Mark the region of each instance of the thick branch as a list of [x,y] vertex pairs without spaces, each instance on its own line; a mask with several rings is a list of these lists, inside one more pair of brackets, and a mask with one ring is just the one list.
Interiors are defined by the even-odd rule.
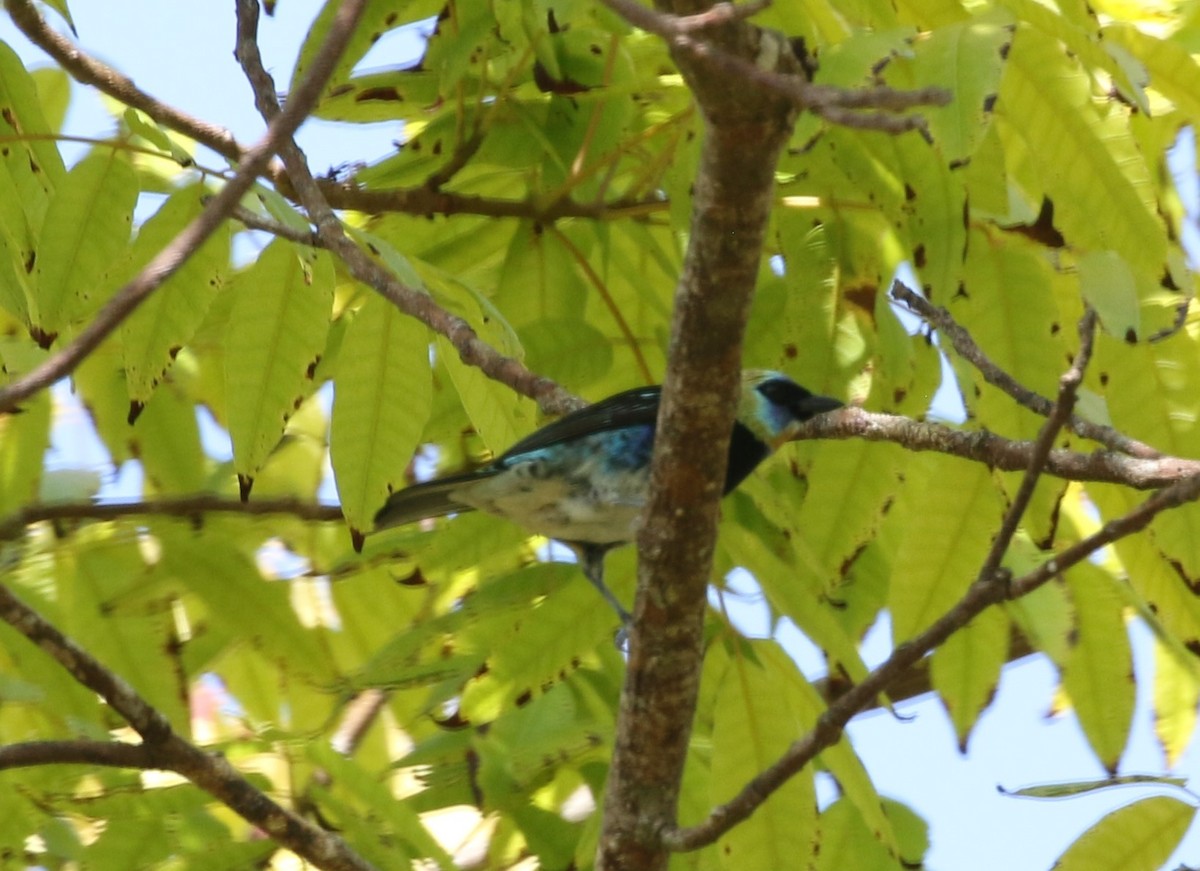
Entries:
[[725,832],[749,816],[768,797],[819,754],[839,741],[847,723],[925,656],[987,608],[1006,599],[1023,597],[1105,546],[1145,528],[1158,514],[1200,498],[1200,476],[1193,476],[1159,491],[1129,513],[1104,525],[1100,530],[1061,552],[1025,576],[1007,583],[1003,578],[980,576],[956,605],[920,635],[898,646],[886,661],[836,701],[822,714],[813,730],[790,746],[783,756],[748,783],[732,800],[714,809],[705,821],[693,827],[671,829],[662,838],[671,850],[689,851],[712,843]]
[[[609,771],[596,863],[600,870],[631,869],[650,871],[665,868],[669,857],[656,835],[674,820],[699,681],[705,602],[733,415],[740,388],[741,345],[773,196],[773,173],[780,151],[790,136],[795,112],[788,101],[768,91],[747,90],[741,82],[715,80],[688,54],[673,48],[674,57],[693,89],[707,125],[694,190],[691,231],[682,274],[676,290],[667,372],[659,414],[648,504],[639,537],[639,574],[626,677],[621,696],[613,758]],[[704,30],[721,51],[740,57],[758,57],[761,32],[743,22],[729,21]],[[779,60],[786,72],[798,71],[799,64],[790,53]]]

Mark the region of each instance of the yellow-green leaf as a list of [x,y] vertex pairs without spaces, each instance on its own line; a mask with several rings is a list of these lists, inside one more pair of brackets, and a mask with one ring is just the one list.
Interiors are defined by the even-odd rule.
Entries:
[[[230,231],[225,223],[123,323],[120,334],[130,401],[145,403],[182,345],[187,344],[203,320],[208,307],[225,278],[229,263]],[[207,191],[201,184],[184,189],[173,195],[140,228],[123,274],[130,278],[201,212]]]
[[439,335],[437,341],[438,355],[450,377],[472,424],[489,449],[496,453],[502,452],[534,428],[536,407],[528,398],[514,394],[510,388],[490,379],[476,367],[464,363],[453,346]]
[[381,297],[371,296],[348,327],[344,347],[351,352],[341,354],[337,371],[331,430],[331,457],[342,507],[348,523],[355,529],[369,530],[374,513],[381,506],[389,490],[405,486],[404,473],[416,449],[430,411],[432,396],[429,332],[424,325],[402,313]]
[[6,227],[28,246],[41,223],[51,195],[62,180],[65,170],[62,159],[51,136],[53,130],[46,122],[35,84],[16,53],[6,44],[0,41],[0,135],[6,144],[0,151],[0,191],[11,192],[0,198],[0,227]]
[[1106,815],[1067,849],[1053,866],[1056,871],[1157,871],[1172,853],[1195,816],[1196,808],[1190,804],[1166,797],[1157,796],[1135,802]]
[[1005,136],[1022,138],[1046,194],[1053,200],[1055,223],[1073,246],[1089,250],[1114,249],[1136,270],[1157,278],[1165,269],[1167,248],[1146,163],[1134,143],[1120,111],[1114,108],[1103,116],[1093,104],[1088,77],[1057,42],[1031,28],[1018,28],[1008,59],[997,110],[1005,120]]
[[287,421],[301,400],[315,387],[309,378],[322,350],[329,323],[333,290],[333,267],[327,254],[299,249],[283,240],[272,243],[251,267],[237,276],[231,290],[235,295],[225,346],[225,377],[230,435],[233,443],[235,471],[252,478],[278,441]]
[[70,172],[49,203],[41,229],[35,271],[36,287],[31,312],[32,325],[46,336],[53,336],[99,302],[99,292],[107,286],[106,277],[124,251],[129,241],[133,210],[138,192],[136,176],[120,152],[111,148],[99,148],[79,162]]
[[1134,710],[1135,694],[1132,655],[1123,617],[1124,601],[1111,578],[1095,567],[1084,563],[1068,574],[1068,584],[1074,601],[1077,621],[1077,633],[1063,675],[1063,686],[1070,699],[1083,731],[1096,755],[1109,772],[1114,772],[1127,742]]
[[[804,706],[795,698],[792,678],[778,672],[796,668],[786,657],[754,658],[736,655],[725,672],[716,700],[712,744],[712,800],[715,805],[729,800],[740,787],[778,758],[796,737],[812,726],[813,721],[804,715]],[[805,867],[814,856],[816,833],[817,811],[811,767],[792,777],[746,820],[722,836],[716,848],[726,869],[775,871],[782,868]],[[774,641],[754,643],[756,649],[774,646]]]
[[893,617],[893,633],[898,642],[912,637],[947,612],[973,582],[985,556],[1000,515],[998,498],[992,478],[985,467],[935,455],[923,454],[911,460],[906,470],[906,481],[898,502],[888,515],[894,533],[900,537],[893,564],[890,605]]
[[1011,29],[998,15],[976,17],[935,29],[915,46],[914,77],[918,86],[934,86],[948,89],[954,97],[948,106],[923,109],[937,144],[947,163],[962,162],[972,155],[990,122],[987,104],[997,93],[1003,68],[1003,54],[1011,38]]
[[994,695],[1002,667],[1008,659],[1009,622],[1003,611],[993,608],[982,613],[953,635],[934,652],[931,664],[931,679],[954,725],[960,751],[965,752],[970,734],[980,715]]
[[1200,685],[1194,672],[1180,663],[1177,655],[1160,644],[1155,644],[1155,668],[1153,687],[1154,730],[1165,754],[1168,768],[1174,768],[1189,745],[1196,731],[1197,719],[1197,708],[1200,703]]

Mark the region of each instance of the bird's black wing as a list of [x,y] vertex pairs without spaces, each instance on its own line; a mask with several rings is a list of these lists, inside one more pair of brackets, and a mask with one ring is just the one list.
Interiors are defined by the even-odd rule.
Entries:
[[554,446],[586,435],[628,427],[655,423],[660,402],[661,386],[651,386],[631,389],[569,414],[543,427],[516,443],[499,459],[498,464],[519,454]]

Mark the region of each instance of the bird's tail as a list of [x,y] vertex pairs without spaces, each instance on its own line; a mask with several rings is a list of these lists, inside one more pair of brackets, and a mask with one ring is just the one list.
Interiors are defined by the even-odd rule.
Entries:
[[375,516],[375,530],[402,525],[424,519],[473,510],[470,506],[455,500],[452,494],[469,481],[480,478],[479,471],[424,482],[392,493],[384,505]]

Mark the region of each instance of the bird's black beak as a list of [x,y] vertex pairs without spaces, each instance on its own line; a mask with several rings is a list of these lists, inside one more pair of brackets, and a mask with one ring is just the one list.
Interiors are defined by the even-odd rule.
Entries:
[[810,395],[801,400],[795,410],[799,419],[803,421],[824,413],[843,408],[845,404],[835,398],[817,395]]

